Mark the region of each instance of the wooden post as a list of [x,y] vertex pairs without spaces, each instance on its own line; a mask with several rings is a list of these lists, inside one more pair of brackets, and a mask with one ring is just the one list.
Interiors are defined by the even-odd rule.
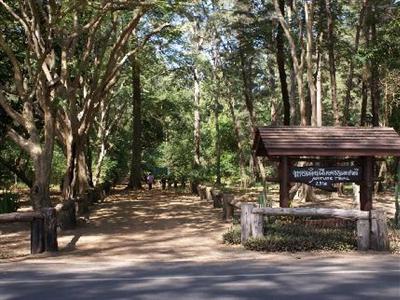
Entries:
[[248,240],[251,235],[252,215],[252,211],[254,207],[253,204],[249,204],[245,203],[241,205],[241,242],[242,244]]
[[41,210],[44,217],[44,231],[45,247],[45,251],[48,251],[52,252],[54,251],[58,251],[57,230],[57,222],[56,209],[54,208],[45,208]]
[[280,157],[279,170],[280,176],[279,180],[280,186],[280,207],[288,207],[289,205],[289,174],[288,161],[288,157],[286,156],[282,156]]
[[358,250],[362,251],[366,251],[369,249],[370,245],[370,221],[367,219],[358,219],[357,222],[357,246]]
[[226,193],[224,193],[223,196],[223,220],[228,221],[232,221],[234,213],[234,207],[230,204],[233,199],[234,199],[234,195]]
[[360,209],[366,211],[370,211],[372,208],[373,187],[374,177],[373,166],[374,168],[374,157],[367,156],[369,157],[364,157],[361,159],[362,163],[363,174],[362,179],[360,186]]
[[263,237],[264,235],[263,216],[262,214],[253,214],[252,212],[251,217],[251,236],[256,237]]
[[206,199],[206,186],[201,185],[198,189],[200,198],[202,200]]
[[207,201],[213,201],[212,197],[213,187],[206,186],[205,189],[205,197]]
[[381,210],[371,210],[371,249],[379,251],[389,251],[389,241],[388,236],[387,221],[386,216],[384,211],[380,209]]
[[44,252],[45,250],[45,245],[44,226],[44,222],[43,218],[34,218],[31,222],[31,254],[35,254]]
[[216,208],[221,208],[222,206],[222,192],[221,192],[218,190],[213,189],[211,192],[213,203],[213,207]]

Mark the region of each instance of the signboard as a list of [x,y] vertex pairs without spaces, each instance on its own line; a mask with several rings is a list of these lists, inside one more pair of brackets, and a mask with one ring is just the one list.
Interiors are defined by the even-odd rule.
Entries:
[[304,183],[324,190],[331,191],[335,191],[335,188],[333,187],[333,183],[348,182],[359,182],[361,179],[361,167],[291,167],[289,177],[290,181]]

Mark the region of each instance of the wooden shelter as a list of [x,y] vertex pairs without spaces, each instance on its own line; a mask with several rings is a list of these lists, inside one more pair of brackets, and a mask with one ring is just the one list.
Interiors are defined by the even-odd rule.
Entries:
[[[360,204],[361,210],[371,210],[374,179],[374,162],[376,156],[400,156],[400,137],[393,128],[371,127],[373,128],[357,127],[305,127],[285,126],[281,127],[258,127],[255,134],[253,149],[257,156],[266,156],[270,159],[279,161],[280,207],[288,207],[289,199],[289,181],[303,182],[321,188],[329,189],[333,183],[342,182],[355,182],[360,184]],[[292,167],[292,162],[302,160],[319,163],[315,166]],[[340,161],[350,162],[348,167],[332,166],[332,162],[336,163]],[[323,166],[330,160],[330,166]]]

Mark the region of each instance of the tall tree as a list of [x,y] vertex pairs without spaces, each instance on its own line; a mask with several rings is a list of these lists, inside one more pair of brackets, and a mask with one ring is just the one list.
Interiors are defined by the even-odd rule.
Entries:
[[[304,57],[304,49],[301,45],[300,54],[300,60],[298,57],[298,49],[296,45],[295,41],[290,30],[289,24],[284,17],[281,11],[277,0],[273,0],[276,15],[283,29],[287,39],[289,43],[290,50],[293,67],[294,75],[296,79],[297,87],[298,94],[300,102],[300,124],[303,126],[307,125],[306,110],[306,104],[303,89],[303,79]],[[300,33],[302,25],[300,21]],[[300,35],[301,38],[301,32]]]
[[325,0],[325,6],[327,18],[327,39],[329,64],[330,82],[331,95],[332,103],[332,107],[334,118],[334,123],[337,127],[339,124],[339,115],[337,95],[336,71],[336,67],[334,49],[335,40],[334,29],[334,17],[332,13],[332,7],[331,0]]
[[[282,99],[284,110],[284,125],[290,125],[290,102],[288,89],[287,82],[287,78],[285,68],[285,55],[283,33],[282,25],[277,25],[276,42],[276,59],[278,67],[281,89]],[[284,17],[285,14],[285,0],[279,0],[279,7],[281,12]]]
[[[376,55],[372,55],[370,65],[371,70],[370,77],[371,100],[372,110],[372,125],[377,127],[381,124],[379,124],[380,118],[379,119],[380,112],[380,107],[381,99],[379,81],[378,59]],[[377,27],[376,29],[377,23],[377,5],[376,1],[372,1],[371,6],[369,9],[369,14],[368,18],[370,23],[371,45],[373,49],[377,48]]]
[[351,53],[349,61],[349,72],[347,76],[346,83],[346,91],[344,100],[343,111],[343,124],[348,125],[350,121],[350,115],[351,95],[353,88],[354,84],[353,79],[354,74],[355,56],[359,49],[360,33],[362,27],[364,22],[365,6],[366,1],[363,1],[362,7],[359,14],[358,22],[356,28],[354,45],[351,49]]
[[313,22],[314,8],[313,1],[305,1],[304,7],[307,37],[306,48],[307,77],[310,97],[311,101],[312,116],[311,121],[312,126],[318,126],[317,118],[317,114],[316,89],[313,73]]
[[131,57],[132,81],[132,147],[130,177],[128,187],[135,189],[141,189],[142,187],[141,183],[142,179],[142,172],[141,168],[142,158],[142,117],[141,108],[142,110],[141,79],[140,81],[141,70],[140,63],[136,57]]

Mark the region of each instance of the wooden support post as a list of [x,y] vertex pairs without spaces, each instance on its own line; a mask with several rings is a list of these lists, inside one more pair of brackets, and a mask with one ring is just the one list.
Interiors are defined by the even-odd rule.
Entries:
[[288,207],[289,205],[289,176],[288,157],[286,156],[281,156],[280,159],[279,167],[280,181],[279,180],[280,186],[280,207]]
[[366,251],[369,249],[370,245],[370,221],[367,219],[358,219],[357,222],[357,246],[358,250],[362,251]]
[[389,251],[389,241],[388,236],[387,221],[385,213],[383,210],[371,210],[371,249],[378,251]]
[[45,245],[44,226],[44,222],[43,218],[34,218],[31,222],[31,254],[35,254],[44,252],[45,250]]
[[212,197],[213,187],[210,187],[206,186],[205,189],[205,196],[206,200],[211,202],[212,201],[213,201]]
[[363,173],[362,180],[360,186],[360,209],[366,211],[370,211],[372,208],[373,189],[374,177],[374,157],[373,157],[367,156],[369,157],[364,157],[361,159],[362,163],[362,167]]
[[263,237],[264,235],[263,216],[264,215],[258,214],[253,214],[252,212],[251,217],[251,236],[256,237]]
[[230,204],[233,199],[234,199],[234,195],[226,193],[224,193],[223,196],[223,220],[228,221],[232,221],[234,213],[234,207]]
[[241,205],[241,243],[243,244],[248,240],[251,235],[252,215],[252,211],[254,207],[253,204],[249,204],[245,203]]
[[45,251],[51,251],[49,252],[58,251],[57,230],[57,216],[56,209],[54,208],[45,208],[41,210],[44,217],[44,231],[45,247]]
[[221,208],[222,206],[222,192],[221,192],[218,190],[213,189],[211,192],[212,195],[213,205],[214,208]]

